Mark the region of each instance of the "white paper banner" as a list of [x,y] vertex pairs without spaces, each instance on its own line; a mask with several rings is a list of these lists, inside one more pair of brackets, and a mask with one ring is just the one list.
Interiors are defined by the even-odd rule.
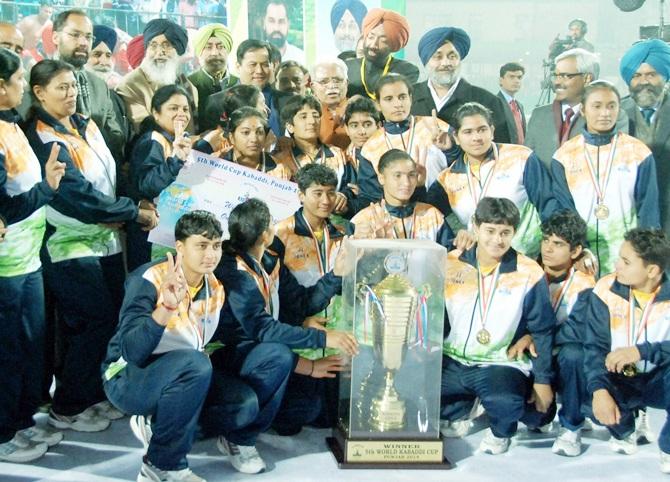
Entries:
[[174,183],[161,192],[157,204],[160,217],[159,225],[151,231],[148,238],[150,242],[169,247],[175,247],[174,228],[177,221],[184,213],[196,210],[206,210],[215,214],[221,222],[224,233],[224,239],[228,237],[228,220],[229,214],[235,206],[250,198],[257,198],[262,200],[268,205],[275,223],[292,215],[300,206],[297,184],[279,179],[258,171],[196,151],[192,151],[194,163],[182,168]]

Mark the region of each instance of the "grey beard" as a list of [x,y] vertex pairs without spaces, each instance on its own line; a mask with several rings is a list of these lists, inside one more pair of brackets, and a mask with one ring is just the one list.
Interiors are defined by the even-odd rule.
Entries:
[[347,51],[352,50],[350,51],[355,51],[357,39],[350,37],[336,37],[334,38],[336,49],[340,52]]
[[460,69],[457,69],[451,72],[447,72],[429,71],[429,78],[433,83],[443,87],[448,87],[453,85],[458,79],[460,75]]
[[145,57],[142,62],[140,67],[152,83],[160,86],[174,84],[176,81],[178,76],[179,62],[179,57],[175,57],[167,60],[163,66],[158,66],[151,60]]
[[112,68],[104,68],[107,70],[102,70],[86,65],[84,69],[92,73],[103,80],[107,81],[108,77],[110,76],[112,72]]
[[631,96],[639,108],[646,108],[655,106],[663,95],[664,87],[649,86],[645,86],[641,88],[631,89],[630,92]]

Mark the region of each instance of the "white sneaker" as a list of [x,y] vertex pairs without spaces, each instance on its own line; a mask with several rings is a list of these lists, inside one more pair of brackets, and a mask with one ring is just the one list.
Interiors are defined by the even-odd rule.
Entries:
[[264,471],[266,467],[265,463],[258,452],[255,446],[248,446],[238,445],[228,441],[223,436],[219,436],[217,442],[217,446],[221,453],[227,456],[234,468],[240,472],[248,474],[256,474]]
[[462,438],[466,436],[469,432],[474,423],[470,419],[464,419],[466,420],[452,421],[452,422],[445,420],[440,420],[440,431],[443,436],[447,438]]
[[42,427],[36,425],[22,430],[21,429],[18,433],[23,437],[35,443],[45,443],[50,447],[54,446],[63,440],[63,433],[52,429],[48,426]]
[[590,419],[591,418],[586,417],[582,425],[581,430],[584,431],[590,431],[594,430],[595,426],[594,422]]
[[49,413],[48,424],[59,429],[70,429],[82,432],[98,432],[107,429],[110,425],[110,420],[99,416],[92,406],[80,413],[72,416],[68,416],[57,414],[52,409]]
[[137,478],[137,482],[206,482],[206,480],[193,473],[189,468],[171,471],[164,471],[154,466],[149,462],[143,462],[140,472]]
[[110,420],[117,420],[122,418],[126,416],[126,414],[119,410],[108,401],[106,400],[92,406],[100,417],[106,418]]
[[130,426],[133,433],[138,440],[142,442],[143,447],[146,451],[149,445],[150,441],[152,437],[151,420],[150,416],[146,417],[139,415],[134,415],[130,417]]
[[572,431],[564,427],[560,427],[559,434],[552,447],[552,452],[556,454],[571,457],[575,457],[581,454],[582,447],[581,442],[581,430]]
[[670,474],[670,454],[662,452],[661,450],[660,455],[660,468],[661,472],[668,474]]
[[47,443],[34,443],[24,438],[17,433],[13,438],[6,442],[0,444],[0,460],[7,462],[18,463],[23,463],[32,461],[41,457],[47,452],[48,448]]
[[529,429],[533,432],[538,433],[547,434],[551,432],[553,428],[553,421],[549,422],[549,423],[539,427],[533,428],[535,429]]
[[609,446],[612,451],[623,454],[628,455],[635,454],[638,450],[636,434],[635,431],[628,436],[624,439],[620,440],[610,436],[609,442]]
[[502,437],[498,437],[494,435],[489,427],[486,431],[485,435],[480,444],[479,449],[484,453],[495,455],[501,454],[507,452],[509,448],[510,444],[510,438]]
[[636,432],[635,432],[638,444],[650,443],[654,443],[657,438],[655,433],[651,429],[648,415],[646,411],[640,410],[636,419]]

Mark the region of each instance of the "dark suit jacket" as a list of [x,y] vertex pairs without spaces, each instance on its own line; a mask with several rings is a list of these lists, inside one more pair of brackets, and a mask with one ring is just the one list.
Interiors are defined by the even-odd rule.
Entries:
[[[501,100],[504,106],[505,110],[505,116],[508,129],[512,143],[520,144],[516,124],[513,113],[509,104],[503,93],[500,90],[497,95]],[[525,110],[522,104],[518,100],[517,103],[521,112],[523,132],[525,138],[526,130],[526,123]]]
[[[551,167],[551,162],[554,154],[560,146],[559,141],[559,135],[562,122],[562,112],[560,102],[555,102],[538,107],[534,109],[528,124],[525,145],[529,147],[535,152],[549,170]],[[569,139],[581,134],[586,125],[583,116],[580,114],[573,118],[568,135]],[[628,117],[624,109],[620,109],[618,119],[615,127],[617,131],[627,133],[629,132]]]
[[[492,111],[495,129],[494,136],[496,142],[505,143],[511,142],[505,115],[504,105],[497,96],[482,88],[472,85],[462,78],[452,96],[437,114],[439,118],[453,126],[456,112],[462,105],[468,102],[478,102]],[[436,108],[434,101],[428,86],[428,80],[414,85],[413,101],[411,113],[415,115],[432,116],[432,110]]]
[[661,224],[666,234],[670,235],[670,96],[666,93],[661,105],[657,111],[651,126],[647,126],[635,102],[629,97],[624,98],[621,103],[622,109],[626,111],[629,119],[630,134],[643,141],[652,151],[656,166],[658,184]]
[[[362,59],[352,59],[346,62],[348,70],[348,85],[347,98],[356,95],[368,96],[362,83],[360,72]],[[389,67],[389,72],[403,75],[409,80],[410,84],[414,84],[419,79],[419,69],[413,64],[401,59],[393,58]],[[381,76],[383,69],[375,66],[367,61],[365,79],[368,89],[372,92],[374,92],[376,84]]]
[[220,82],[214,79],[202,70],[201,68],[190,75],[188,79],[198,91],[198,122],[199,132],[204,132],[216,128],[217,124],[211,124],[211,120],[206,115],[207,100],[211,95],[226,89],[235,85],[239,82],[238,78],[232,75],[225,78]]

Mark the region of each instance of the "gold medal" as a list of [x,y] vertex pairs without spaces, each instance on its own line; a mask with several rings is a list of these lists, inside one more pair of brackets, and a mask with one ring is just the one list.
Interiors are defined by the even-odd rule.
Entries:
[[629,364],[624,366],[622,372],[624,376],[628,377],[632,377],[636,375],[638,371],[636,365],[634,364]]
[[594,210],[595,217],[599,220],[604,220],[608,219],[610,212],[609,208],[603,203],[598,203],[600,204],[597,204]]
[[481,328],[483,329],[479,330],[476,336],[477,342],[482,345],[487,345],[490,343],[491,339],[491,335],[489,331],[484,328]]

